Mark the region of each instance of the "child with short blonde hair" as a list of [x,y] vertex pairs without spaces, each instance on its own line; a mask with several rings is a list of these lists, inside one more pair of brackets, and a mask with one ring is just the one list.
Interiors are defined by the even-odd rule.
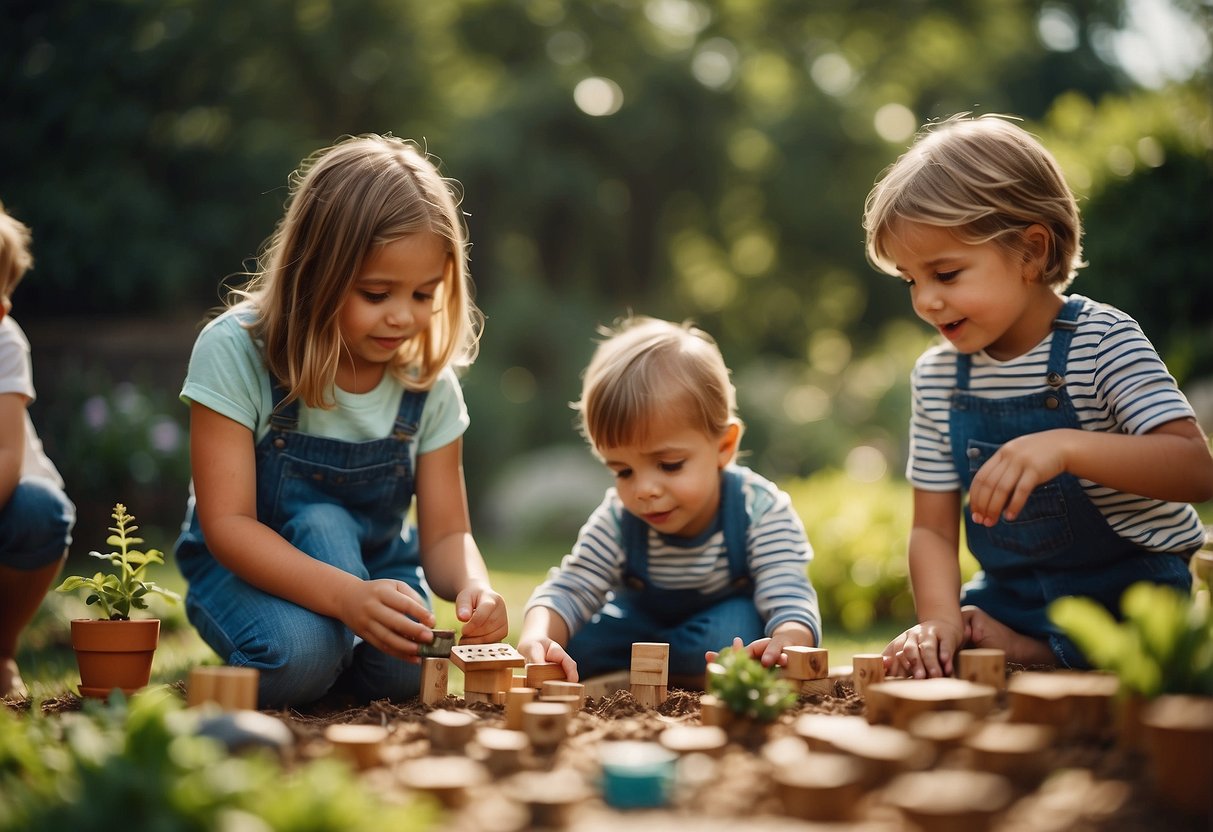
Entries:
[[595,454],[612,472],[616,482],[580,532],[572,551],[533,594],[527,605],[519,648],[528,661],[561,663],[569,680],[629,667],[633,642],[669,642],[671,675],[702,679],[706,656],[739,640],[768,667],[782,660],[784,646],[815,646],[821,639],[816,595],[806,573],[813,552],[787,494],[754,472],[734,463],[742,431],[728,370],[714,341],[699,328],[636,316],[606,334],[586,370],[578,408],[583,433]]
[[6,212],[0,202],[0,698],[29,695],[14,658],[20,633],[32,618],[66,557],[75,520],[75,508],[65,493],[63,480],[45,453],[26,408],[35,400],[29,344],[24,332],[11,316],[13,292],[33,264],[30,228]]
[[[951,674],[956,651],[966,645],[1002,648],[1013,663],[1085,666],[1087,660],[1047,617],[1049,603],[1068,594],[1092,597],[1114,613],[1127,586],[1143,580],[1187,590],[1191,581],[1187,560],[1205,536],[1191,504],[1213,497],[1213,454],[1188,402],[1138,324],[1125,313],[1081,296],[1063,294],[1082,264],[1080,213],[1058,163],[1034,137],[1006,118],[958,116],[924,130],[911,148],[884,173],[867,198],[864,219],[869,259],[880,269],[905,281],[915,312],[946,340],[921,355],[912,374],[913,410],[908,478],[914,486],[914,519],[909,542],[909,564],[919,623],[892,641],[884,652],[890,668],[919,677]],[[967,544],[983,568],[962,588],[957,560],[963,494],[968,493],[965,526]]]
[[[226,663],[260,670],[260,706],[279,707],[313,700],[336,688],[361,699],[414,697],[419,689],[418,652],[433,639],[429,589],[454,603],[465,643],[498,643],[508,631],[504,602],[491,588],[486,567],[471,535],[462,471],[462,435],[469,421],[454,367],[474,358],[479,321],[467,273],[467,246],[456,189],[413,144],[390,136],[351,137],[312,155],[292,178],[287,212],[272,236],[249,286],[236,294],[234,306],[206,326],[196,342],[181,396],[191,407],[191,453],[194,496],[176,553],[189,587],[185,603],[191,622]],[[416,495],[417,529],[404,525]]]

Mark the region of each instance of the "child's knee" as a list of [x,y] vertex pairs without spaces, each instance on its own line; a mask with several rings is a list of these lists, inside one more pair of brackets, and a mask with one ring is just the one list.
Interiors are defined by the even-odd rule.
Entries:
[[263,708],[282,707],[314,701],[327,693],[348,664],[352,648],[352,639],[340,622],[313,614],[314,622],[298,621],[290,629],[284,629],[255,647],[246,647],[242,652],[245,665],[259,670],[259,705]]
[[63,558],[71,541],[71,532],[75,522],[75,507],[63,491],[50,481],[31,476],[20,481],[0,515],[0,564],[16,569],[33,570],[48,566]]

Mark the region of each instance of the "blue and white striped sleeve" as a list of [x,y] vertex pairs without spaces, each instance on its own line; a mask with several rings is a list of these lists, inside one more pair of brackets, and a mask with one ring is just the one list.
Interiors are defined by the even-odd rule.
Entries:
[[948,424],[951,390],[954,383],[955,369],[951,366],[942,366],[937,350],[924,355],[917,363],[911,376],[912,396],[912,410],[906,478],[917,489],[940,492],[958,490],[961,485],[952,459]]
[[607,593],[621,585],[625,558],[620,527],[621,505],[612,488],[580,531],[572,551],[563,557],[560,566],[551,568],[545,581],[535,589],[526,605],[527,610],[536,606],[549,607],[563,619],[571,635],[577,632],[604,604]]
[[749,565],[754,584],[754,603],[765,622],[764,632],[768,637],[781,624],[791,621],[802,623],[812,631],[816,644],[821,645],[821,623],[817,595],[807,573],[813,552],[801,520],[794,510],[789,496],[770,483],[763,486],[753,484],[748,497],[751,519],[748,533]]
[[1100,340],[1095,377],[1095,385],[1102,403],[1112,415],[1118,429],[1129,434],[1144,434],[1172,420],[1194,417],[1194,412],[1161,358],[1138,324],[1130,318],[1123,318],[1105,332]]

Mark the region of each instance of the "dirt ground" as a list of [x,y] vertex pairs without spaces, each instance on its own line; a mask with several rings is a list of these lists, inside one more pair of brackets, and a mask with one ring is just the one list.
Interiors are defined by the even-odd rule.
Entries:
[[[455,832],[514,832],[547,824],[582,832],[618,831],[622,823],[632,832],[690,827],[698,832],[853,829],[910,830],[919,829],[888,802],[887,781],[864,792],[847,823],[810,822],[787,816],[773,777],[777,765],[788,765],[771,741],[794,736],[793,723],[804,714],[862,716],[866,707],[847,681],[838,681],[833,696],[807,696],[772,725],[731,742],[717,759],[701,754],[684,757],[677,766],[672,798],[666,809],[619,811],[604,805],[596,785],[600,773],[598,747],[610,740],[655,740],[669,726],[700,724],[700,693],[672,688],[667,701],[655,709],[644,708],[626,690],[591,699],[571,719],[568,738],[551,755],[523,757],[519,773],[496,771],[474,788],[445,795],[448,813],[441,828]],[[1048,775],[1026,785],[1017,785],[1006,809],[989,819],[967,819],[954,829],[1004,832],[1061,832],[1065,830],[1115,830],[1119,832],[1213,829],[1212,818],[1186,816],[1162,804],[1154,795],[1151,771],[1141,755],[1122,750],[1110,734],[1097,740],[1058,742],[1049,750]],[[330,724],[367,724],[385,727],[388,737],[380,752],[380,763],[362,773],[379,794],[405,796],[412,792],[405,773],[409,761],[425,757],[430,771],[442,767],[442,757],[432,757],[424,718],[432,709],[413,701],[397,704],[383,700],[358,709],[327,706],[270,713],[286,723],[296,737],[296,759],[313,759],[337,753],[323,735]],[[585,789],[582,797],[549,822],[516,799],[519,782],[538,773],[545,787],[559,791],[559,783]],[[449,696],[435,707],[467,711],[478,717],[477,727],[503,727],[504,708]],[[935,771],[966,767],[966,760],[953,751],[928,764]],[[814,751],[794,764],[812,766]],[[466,748],[466,756],[477,757],[475,743]],[[44,703],[44,707],[70,707],[70,703]],[[550,777],[562,772],[568,780]]]

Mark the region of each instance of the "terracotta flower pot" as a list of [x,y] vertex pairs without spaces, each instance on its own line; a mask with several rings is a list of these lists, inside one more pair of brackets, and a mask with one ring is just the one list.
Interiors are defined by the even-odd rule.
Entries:
[[115,621],[109,620],[75,619],[71,621],[71,636],[81,677],[80,693],[85,697],[106,698],[115,687],[128,695],[149,684],[154,652],[158,644],[160,621],[156,619]]

